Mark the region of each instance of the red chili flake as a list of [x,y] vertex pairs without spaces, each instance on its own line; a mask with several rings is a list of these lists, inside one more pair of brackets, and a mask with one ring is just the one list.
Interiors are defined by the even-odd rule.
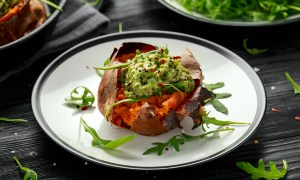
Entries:
[[300,120],[300,117],[298,116],[294,117],[295,120]]
[[161,48],[161,53],[164,53],[164,49]]
[[272,112],[279,112],[280,110],[276,108],[272,108]]
[[174,56],[173,59],[176,60],[182,58],[179,56]]
[[156,70],[152,69],[149,71],[153,72]]
[[163,83],[159,82],[161,83],[158,83],[158,86],[161,88],[164,86]]
[[259,144],[259,141],[256,139],[254,139],[253,142],[253,144]]
[[165,59],[162,59],[161,62],[163,65],[165,63]]
[[142,69],[147,70],[145,67]]
[[82,106],[82,110],[87,110],[88,108],[88,106],[84,106],[83,108]]

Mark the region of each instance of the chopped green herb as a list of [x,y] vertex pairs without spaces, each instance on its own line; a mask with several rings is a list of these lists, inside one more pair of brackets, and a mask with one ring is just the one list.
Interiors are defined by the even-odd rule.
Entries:
[[294,94],[300,94],[300,84],[297,84],[289,74],[290,73],[286,72],[284,73],[286,78],[290,83],[291,85],[294,89]]
[[210,134],[212,134],[225,131],[230,131],[235,130],[232,128],[223,128],[225,129],[220,129],[208,132],[200,135],[194,136],[188,135],[183,133],[180,135],[176,135],[172,137],[166,142],[164,143],[160,142],[156,142],[152,143],[154,146],[154,147],[147,149],[143,154],[143,155],[147,155],[153,153],[157,153],[159,156],[162,155],[163,151],[170,145],[174,147],[174,148],[177,152],[180,150],[179,146],[184,144],[186,142],[194,140],[201,139]]
[[66,101],[68,105],[74,106],[78,108],[82,108],[80,109],[85,110],[89,107],[93,107],[92,106],[95,100],[95,98],[92,92],[86,87],[82,86],[78,86],[71,92],[69,97],[65,98],[65,102]]
[[27,122],[27,120],[23,119],[14,119],[2,117],[0,117],[0,121],[11,122]]
[[266,49],[249,48],[248,49],[247,43],[248,39],[244,39],[243,42],[243,46],[246,51],[250,54],[254,55],[262,53],[268,51],[267,47]]
[[107,140],[100,138],[94,128],[92,128],[89,126],[87,124],[81,116],[80,120],[83,126],[84,126],[85,132],[88,132],[93,138],[92,145],[95,146],[102,148],[109,149],[115,149],[124,144],[132,140],[137,136],[133,135],[128,135],[123,137],[116,140]]
[[16,162],[18,165],[18,166],[21,170],[25,172],[25,175],[23,179],[26,180],[37,180],[38,178],[37,173],[34,171],[28,168],[21,165],[21,164],[16,157],[17,156],[13,156],[13,158]]
[[256,179],[263,178],[269,180],[275,179],[279,179],[284,177],[288,169],[288,166],[286,160],[283,160],[283,166],[281,171],[278,170],[275,163],[271,161],[269,163],[270,167],[270,171],[266,171],[264,163],[262,159],[260,159],[258,163],[258,167],[256,168],[253,166],[248,162],[237,162],[236,165],[237,166],[244,171],[252,175],[251,178],[252,179]]

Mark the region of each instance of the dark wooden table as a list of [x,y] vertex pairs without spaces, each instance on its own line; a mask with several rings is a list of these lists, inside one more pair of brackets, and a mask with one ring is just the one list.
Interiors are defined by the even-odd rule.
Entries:
[[[165,30],[186,33],[210,40],[231,50],[243,58],[254,68],[259,68],[258,74],[264,85],[267,97],[267,105],[265,114],[258,129],[245,143],[229,154],[210,162],[200,165],[175,170],[153,171],[139,171],[115,169],[87,162],[63,149],[50,139],[40,127],[36,120],[31,108],[31,96],[33,85],[42,71],[52,59],[35,64],[30,68],[0,83],[0,117],[17,118],[23,118],[29,121],[25,123],[6,123],[0,122],[0,179],[22,179],[22,174],[12,159],[12,155],[16,155],[23,165],[31,168],[37,172],[40,179],[87,179],[120,178],[163,179],[167,178],[186,179],[250,179],[249,175],[236,167],[235,163],[239,161],[248,161],[256,166],[260,157],[266,162],[273,161],[281,167],[283,158],[287,161],[289,168],[285,179],[300,179],[300,122],[293,118],[300,115],[300,95],[294,95],[292,87],[284,77],[284,72],[288,71],[296,82],[300,83],[300,23],[295,23],[282,26],[252,28],[226,27],[202,23],[183,17],[169,10],[155,0],[111,0],[100,10],[112,21],[107,29],[103,30],[103,34],[118,32],[118,24],[122,21],[123,31],[138,30]],[[268,48],[268,52],[257,55],[250,55],[244,50],[242,43],[245,38],[249,39],[248,43],[249,47]],[[271,108],[276,108],[280,112],[273,112]],[[258,144],[252,142],[258,140]]]

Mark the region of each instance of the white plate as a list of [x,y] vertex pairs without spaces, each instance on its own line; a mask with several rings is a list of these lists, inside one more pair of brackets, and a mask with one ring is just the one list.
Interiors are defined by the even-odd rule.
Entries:
[[208,23],[213,24],[228,26],[237,26],[241,27],[258,26],[270,26],[286,24],[298,21],[300,20],[300,14],[298,14],[292,15],[285,19],[276,20],[271,22],[267,21],[249,22],[237,19],[235,20],[224,20],[212,19],[205,16],[199,13],[195,12],[189,11],[186,9],[175,0],[157,0],[166,7],[175,12],[186,17],[199,21]]
[[[203,39],[188,35],[171,32],[159,31],[133,31],[135,32],[118,33],[99,37],[82,43],[65,52],[50,64],[40,76],[35,85],[32,95],[32,108],[38,122],[44,131],[58,144],[70,152],[92,162],[113,167],[146,170],[179,168],[207,162],[222,156],[236,148],[248,139],[257,128],[265,111],[266,98],[263,86],[258,76],[246,62],[230,51],[218,45]],[[145,150],[152,147],[151,143],[158,141],[165,142],[172,136],[180,134],[181,130],[177,129],[162,135],[151,137],[137,135],[136,139],[122,146],[116,150],[105,150],[91,146],[92,137],[80,127],[80,117],[82,116],[90,126],[94,128],[102,138],[111,140],[134,133],[129,130],[112,127],[96,109],[80,112],[64,105],[64,99],[76,86],[87,86],[96,96],[100,79],[92,67],[96,66],[102,66],[104,61],[109,57],[114,47],[124,42],[142,42],[160,46],[168,46],[171,55],[181,55],[185,48],[189,48],[200,63],[207,83],[225,82],[225,86],[217,91],[233,93],[231,98],[220,100],[229,108],[229,114],[225,115],[214,110],[210,105],[205,106],[207,110],[211,111],[210,115],[220,119],[252,123],[250,125],[234,126],[235,131],[220,133],[221,138],[209,137],[196,141],[186,143],[180,147],[179,153],[170,147],[161,157],[156,154],[142,155]],[[184,120],[185,133],[194,135],[201,133],[201,127],[191,131],[191,122]],[[217,127],[211,126],[211,131]]]

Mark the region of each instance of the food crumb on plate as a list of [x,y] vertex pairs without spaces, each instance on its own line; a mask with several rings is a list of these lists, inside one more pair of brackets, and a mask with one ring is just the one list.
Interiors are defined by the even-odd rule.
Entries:
[[259,72],[261,70],[259,68],[255,67],[253,68],[255,72]]

